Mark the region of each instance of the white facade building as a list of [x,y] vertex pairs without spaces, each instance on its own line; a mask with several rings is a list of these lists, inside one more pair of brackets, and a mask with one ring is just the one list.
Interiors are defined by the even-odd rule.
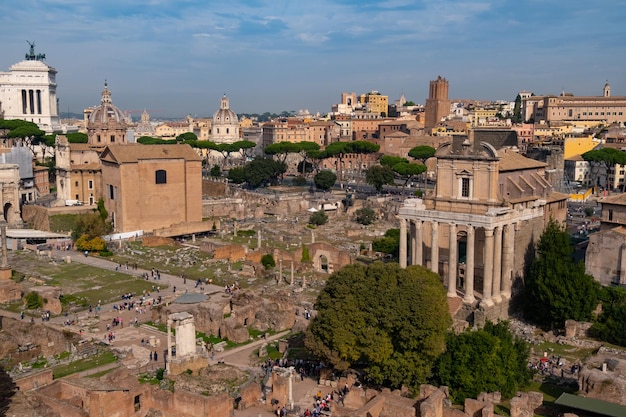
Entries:
[[10,72],[0,72],[0,103],[4,119],[20,119],[35,123],[47,133],[63,130],[59,120],[56,92],[56,69],[43,62],[45,58],[45,54],[35,54],[34,49],[35,43],[30,43],[30,51],[25,56],[24,60],[10,67]]
[[213,118],[210,136],[210,140],[216,143],[233,143],[240,140],[239,131],[239,122],[236,113],[229,108],[229,99],[224,95],[221,100],[220,109],[214,113]]

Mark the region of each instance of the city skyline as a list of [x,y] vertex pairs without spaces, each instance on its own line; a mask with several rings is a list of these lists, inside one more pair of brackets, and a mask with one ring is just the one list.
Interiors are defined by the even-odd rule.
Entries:
[[221,96],[226,93],[236,113],[276,112],[305,109],[326,114],[344,91],[361,93],[376,90],[396,101],[403,93],[407,99],[423,104],[428,96],[428,82],[440,75],[450,80],[450,98],[469,98],[487,100],[513,100],[519,91],[527,90],[539,95],[570,92],[576,95],[601,95],[604,82],[610,82],[613,95],[626,96],[626,55],[625,1],[567,2],[530,0],[522,2],[391,0],[387,1],[319,0],[309,2],[248,0],[208,4],[198,1],[154,1],[26,0],[23,7],[5,7],[0,33],[4,42],[0,61],[0,71],[8,71],[10,66],[22,60],[29,47],[25,40],[36,43],[35,52],[47,54],[46,63],[57,69],[59,111],[79,113],[86,107],[97,105],[106,78],[115,104],[123,110],[147,110],[156,117],[210,116],[218,109]]

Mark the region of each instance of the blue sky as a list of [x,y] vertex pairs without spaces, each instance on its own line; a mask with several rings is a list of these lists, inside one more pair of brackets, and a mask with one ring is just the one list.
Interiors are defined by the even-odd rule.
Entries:
[[84,107],[97,104],[106,78],[115,105],[126,110],[148,109],[153,116],[211,115],[218,109],[221,96],[227,93],[233,110],[239,113],[306,109],[327,113],[343,91],[362,93],[377,90],[395,100],[402,94],[418,103],[424,103],[428,93],[428,81],[441,75],[450,81],[450,98],[514,99],[518,91],[526,89],[537,94],[558,94],[563,90],[579,95],[600,95],[605,81],[610,81],[613,95],[626,95],[626,0],[386,0],[224,0],[21,0],[18,6],[10,0],[0,0],[0,72],[23,59],[28,49],[27,40],[36,42],[36,53],[46,53],[47,63],[58,69],[57,88],[61,111],[81,112]]

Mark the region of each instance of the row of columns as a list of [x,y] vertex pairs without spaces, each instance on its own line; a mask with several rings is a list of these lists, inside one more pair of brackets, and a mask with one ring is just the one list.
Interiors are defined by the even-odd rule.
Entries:
[[[491,305],[511,296],[512,275],[513,271],[515,230],[517,223],[511,223],[492,227],[483,227],[485,236],[483,264],[483,278],[482,301],[485,305]],[[476,301],[474,293],[475,249],[475,225],[464,225],[467,237],[466,251],[465,290],[464,302],[471,303]],[[448,297],[457,297],[458,248],[457,233],[457,223],[448,223],[449,232],[448,285]],[[411,265],[424,265],[423,250],[423,220],[410,220],[411,257]],[[439,274],[439,222],[431,221],[431,246],[430,250],[431,270]],[[404,269],[407,265],[407,219],[401,218],[400,223],[400,266]]]

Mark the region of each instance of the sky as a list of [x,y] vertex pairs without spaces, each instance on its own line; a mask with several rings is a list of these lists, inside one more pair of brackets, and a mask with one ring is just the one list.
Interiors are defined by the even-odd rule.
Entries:
[[626,96],[626,0],[232,0],[19,0],[0,0],[0,71],[8,71],[10,66],[22,60],[29,47],[26,41],[35,42],[35,53],[46,53],[46,62],[57,70],[57,94],[61,112],[81,113],[85,107],[98,105],[106,79],[114,104],[138,118],[144,108],[154,117],[210,116],[218,109],[222,95],[228,95],[231,109],[240,114],[302,110],[327,113],[343,92],[365,93],[374,90],[388,96],[391,103],[403,94],[410,101],[425,103],[430,81],[441,75],[449,80],[449,98],[489,100],[514,100],[519,91],[526,90],[539,95],[570,92],[576,95],[601,95],[605,81],[611,84],[612,95]]

